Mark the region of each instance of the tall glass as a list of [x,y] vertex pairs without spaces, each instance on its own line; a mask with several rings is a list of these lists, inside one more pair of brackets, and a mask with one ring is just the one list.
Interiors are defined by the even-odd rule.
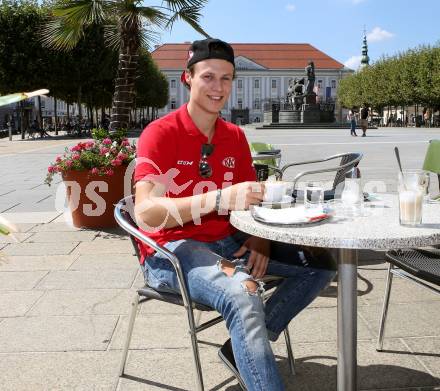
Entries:
[[422,170],[404,170],[403,173],[398,172],[398,184],[399,206],[399,214],[400,224],[403,225],[413,226],[421,224],[422,222],[423,201],[426,187],[426,172]]

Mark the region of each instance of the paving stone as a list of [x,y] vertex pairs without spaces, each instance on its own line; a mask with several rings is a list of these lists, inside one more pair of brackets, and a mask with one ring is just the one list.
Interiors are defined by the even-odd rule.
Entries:
[[[393,279],[390,299],[390,303],[394,304],[403,303],[412,303],[424,301],[440,301],[440,296],[434,294],[426,289],[421,287],[401,278],[395,277]],[[362,296],[362,300],[369,305],[375,305],[379,304],[382,305],[384,299],[386,280],[384,279],[370,279],[369,282],[371,289],[368,293]],[[361,286],[361,283],[357,284]]]
[[[146,316],[137,315],[132,338],[130,345],[131,349],[177,349],[189,347],[191,343],[189,338],[186,314],[176,307],[176,314],[171,314],[166,316],[149,314]],[[224,322],[210,328],[199,334],[199,338],[205,341],[213,341],[219,344],[223,344],[229,337]],[[126,334],[128,323],[128,316],[121,316],[121,320],[118,325],[111,343],[108,349],[122,349]]]
[[5,256],[0,264],[0,271],[25,271],[48,270],[66,270],[75,260],[76,256],[68,255],[62,255],[34,256],[29,255],[25,256]]
[[4,320],[0,325],[0,352],[39,352],[62,351],[85,350],[106,350],[109,341],[111,337],[118,318],[115,316],[90,315],[86,316],[62,316],[9,318]]
[[[337,339],[337,308],[307,308],[295,317],[290,323],[291,337],[295,343],[303,341],[314,342],[329,341],[333,341]],[[373,336],[366,324],[359,316],[358,318],[358,340],[371,339]]]
[[83,255],[79,256],[75,262],[71,265],[70,270],[102,269],[106,268],[111,269],[139,269],[139,263],[136,256],[131,255],[127,253],[128,254],[91,254]]
[[404,343],[408,345],[411,351],[429,370],[433,376],[437,377],[439,381],[438,384],[440,386],[440,337],[429,337],[421,338],[417,338],[403,338]]
[[120,357],[120,352],[104,352],[84,351],[79,352],[32,353],[6,354],[0,354],[0,382],[2,391],[29,391],[62,390],[85,391],[113,391],[118,381],[118,368]]
[[59,232],[54,231],[50,232],[38,232],[34,234],[25,241],[31,243],[49,243],[72,242],[88,242],[93,240],[96,236],[98,232],[89,231],[67,232]]
[[118,240],[112,239],[97,239],[92,242],[85,242],[81,243],[75,250],[75,254],[116,254],[135,255],[134,250],[132,245],[128,238]]
[[0,272],[0,291],[21,290],[30,290],[34,288],[37,284],[47,273],[47,271],[24,271],[16,272],[12,271],[10,272]]
[[[393,304],[391,296],[386,323],[385,337],[391,338],[392,337],[430,336],[440,336],[440,329],[438,319],[438,315],[440,312],[440,301],[436,301],[412,303]],[[377,336],[382,309],[382,305],[373,305],[369,306],[364,306],[359,308],[358,312],[362,318],[366,320],[373,334]]]
[[0,243],[18,243],[26,241],[26,240],[32,236],[33,236],[33,233],[21,233],[17,232],[9,235],[0,235]]
[[60,290],[46,291],[41,299],[27,315],[28,316],[72,315],[85,315],[90,314],[111,315],[128,314],[131,308],[130,304],[135,294],[135,290],[125,289],[88,289],[84,290]]
[[74,248],[78,246],[78,242],[63,242],[59,243],[15,243],[11,244],[6,248],[3,251],[5,255],[69,255]]
[[14,223],[48,223],[56,218],[61,214],[58,212],[43,212],[29,212],[11,213],[5,212],[7,213],[2,213],[2,217]]
[[11,317],[24,316],[28,311],[37,301],[43,294],[43,292],[33,291],[15,291],[7,292],[0,291],[0,317]]
[[[172,350],[163,349],[155,350],[153,349],[130,352],[127,363],[126,370],[126,374],[131,378],[120,378],[117,391],[170,390],[181,391],[196,390],[195,373],[191,348]],[[236,381],[229,371],[219,359],[217,353],[218,347],[200,346],[201,365],[204,377],[205,390],[220,390],[237,391],[241,390],[238,386]]]
[[86,289],[101,289],[112,288],[116,289],[131,288],[133,282],[136,274],[136,270],[107,269],[97,270],[89,270],[75,271],[52,271],[39,283],[36,289],[56,290],[65,289],[75,290]]
[[[55,231],[58,232],[89,232],[89,230],[86,230],[69,225],[64,222],[50,222],[52,223],[34,225],[33,232],[51,232]],[[98,231],[90,230],[92,232],[96,232]]]

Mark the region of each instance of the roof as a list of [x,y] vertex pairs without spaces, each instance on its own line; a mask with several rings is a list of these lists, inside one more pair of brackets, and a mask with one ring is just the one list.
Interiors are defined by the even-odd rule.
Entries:
[[[321,51],[309,44],[259,43],[231,43],[236,56],[243,56],[269,69],[303,69],[307,64],[309,60],[313,60],[316,69],[343,69],[344,65]],[[164,44],[155,49],[151,54],[160,69],[174,70],[183,70],[186,64],[187,54],[190,43]]]

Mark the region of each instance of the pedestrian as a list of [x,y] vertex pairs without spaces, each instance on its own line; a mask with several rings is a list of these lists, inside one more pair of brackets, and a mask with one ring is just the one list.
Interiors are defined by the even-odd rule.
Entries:
[[366,137],[366,132],[368,127],[368,123],[369,109],[366,103],[364,103],[361,109],[360,114],[360,124],[363,132],[362,137]]
[[[193,42],[188,53],[187,67],[180,80],[190,91],[189,102],[167,115],[149,124],[144,130],[138,142],[135,176],[136,218],[142,231],[176,255],[180,260],[191,298],[218,311],[224,318],[231,338],[225,342],[219,352],[221,359],[234,373],[242,386],[254,391],[274,391],[285,390],[269,341],[276,341],[293,317],[306,307],[333,278],[335,273],[327,253],[317,253],[316,249],[287,245],[252,236],[236,230],[229,222],[229,211],[246,208],[263,200],[264,185],[257,182],[249,146],[244,133],[239,127],[220,118],[219,113],[229,98],[235,73],[234,52],[230,45],[218,39],[206,39]],[[157,290],[180,292],[173,267],[147,246],[141,246],[141,262],[147,284]],[[263,287],[262,278],[266,275],[277,275],[285,278],[265,305],[261,298]]]
[[431,124],[431,112],[429,108],[426,108],[424,112],[424,121],[425,127],[430,128]]
[[349,112],[347,118],[350,123],[350,128],[351,136],[357,136],[356,129],[357,124],[356,121],[356,113],[354,108],[352,108]]

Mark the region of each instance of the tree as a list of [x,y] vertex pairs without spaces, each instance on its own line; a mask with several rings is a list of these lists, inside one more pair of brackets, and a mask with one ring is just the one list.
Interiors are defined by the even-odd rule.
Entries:
[[112,1],[90,0],[59,0],[52,10],[52,16],[45,25],[42,31],[42,39],[45,45],[62,50],[69,50],[76,46],[87,28],[92,25],[106,25],[106,41],[109,46],[119,50],[119,60],[112,105],[112,111],[110,129],[114,130],[128,127],[130,109],[133,109],[135,94],[135,80],[140,47],[149,48],[149,43],[157,40],[158,30],[170,29],[177,20],[181,20],[187,23],[204,36],[208,36],[199,24],[200,12],[208,0],[164,0],[161,6],[142,6],[141,0],[116,0]]

